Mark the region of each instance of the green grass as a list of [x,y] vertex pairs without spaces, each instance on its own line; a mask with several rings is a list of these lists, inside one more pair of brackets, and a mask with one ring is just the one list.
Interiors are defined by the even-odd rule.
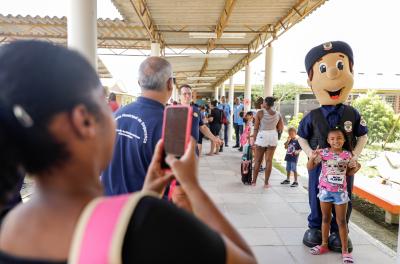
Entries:
[[284,166],[283,166],[278,162],[274,160],[273,159],[272,165],[273,163],[273,167],[280,171],[282,174],[286,175],[286,170]]

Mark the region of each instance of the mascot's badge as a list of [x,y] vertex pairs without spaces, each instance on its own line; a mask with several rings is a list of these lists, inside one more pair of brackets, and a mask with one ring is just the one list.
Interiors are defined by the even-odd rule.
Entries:
[[361,117],[360,124],[360,125],[365,127],[367,124],[364,118]]
[[352,132],[352,122],[350,121],[345,121],[344,124],[344,130],[348,133]]
[[330,50],[334,47],[333,46],[331,42],[326,42],[328,43],[324,43],[323,46],[324,50],[327,50],[325,51]]
[[193,116],[197,118],[198,117],[198,113],[196,111],[195,113],[194,111]]

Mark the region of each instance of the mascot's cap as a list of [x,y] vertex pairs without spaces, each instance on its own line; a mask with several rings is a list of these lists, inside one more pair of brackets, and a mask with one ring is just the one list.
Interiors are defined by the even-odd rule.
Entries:
[[325,55],[329,53],[333,53],[340,52],[344,54],[348,57],[351,64],[353,64],[353,52],[350,46],[346,43],[342,41],[331,41],[333,42],[328,42],[317,46],[311,49],[307,54],[305,58],[305,64],[307,75],[313,66],[316,61],[321,58]]

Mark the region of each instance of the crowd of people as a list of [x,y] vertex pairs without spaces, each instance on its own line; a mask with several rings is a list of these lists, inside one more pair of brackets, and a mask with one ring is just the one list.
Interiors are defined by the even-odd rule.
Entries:
[[[164,157],[161,136],[163,109],[171,95],[173,79],[171,65],[162,58],[149,57],[141,65],[139,71],[139,84],[143,92],[137,101],[116,111],[114,116],[104,97],[104,92],[97,74],[87,61],[76,52],[49,43],[34,41],[19,41],[0,47],[0,132],[1,206],[5,206],[17,190],[21,175],[27,173],[35,179],[37,187],[29,202],[21,203],[6,214],[1,223],[0,236],[0,263],[208,263],[256,263],[255,257],[247,243],[217,208],[199,184],[197,173],[196,140],[192,140],[190,146],[179,160],[172,156]],[[78,235],[79,230],[90,226],[90,217],[96,217],[90,212],[104,212],[96,205],[111,202],[117,204],[129,193],[129,197],[138,197],[130,213],[124,214],[126,221],[126,229],[117,228],[122,235],[113,238],[113,246],[117,245],[116,254],[118,262],[112,262],[108,259],[100,261],[99,256],[108,255],[98,251],[96,247],[108,238],[99,233],[87,241]],[[172,178],[178,179],[183,201],[190,205],[190,211],[174,205],[162,198]],[[87,245],[85,254],[92,260],[73,262],[81,245]],[[104,213],[99,216],[104,225],[116,214]],[[171,174],[160,168],[163,160],[171,167]],[[201,118],[194,115],[198,120],[196,133],[200,132]],[[214,140],[206,127],[201,132]],[[220,144],[219,139],[215,138],[216,144]],[[105,194],[110,197],[100,198]]]
[[[0,47],[0,218],[0,263],[40,264],[70,263],[256,263],[255,257],[243,238],[218,209],[200,185],[198,179],[198,162],[204,137],[211,141],[207,155],[217,155],[229,146],[228,130],[232,119],[236,142],[232,147],[244,152],[254,162],[250,185],[256,186],[259,173],[265,171],[264,188],[268,189],[273,157],[284,128],[283,117],[274,109],[274,97],[258,98],[255,110],[246,112],[240,98],[235,98],[232,110],[224,96],[200,107],[192,101],[192,88],[187,84],[180,86],[180,101],[171,103],[192,106],[191,144],[180,159],[164,153],[162,138],[164,109],[171,97],[175,81],[171,64],[161,57],[148,57],[139,66],[139,84],[142,94],[136,101],[123,107],[118,106],[115,94],[110,94],[107,101],[98,76],[90,64],[78,53],[53,44],[36,41],[18,41]],[[346,214],[348,201],[345,177],[354,175],[361,166],[352,159],[352,153],[343,149],[346,135],[340,128],[329,129],[327,140],[329,147],[320,149],[318,145],[309,157],[307,167],[310,171],[318,167],[322,168],[318,187],[322,213],[322,244],[311,248],[311,254],[324,254],[327,250],[331,212],[334,205],[344,255],[351,264],[351,256],[347,251],[347,231]],[[297,186],[297,162],[301,148],[294,128],[289,128],[285,155],[287,178],[280,184],[290,184],[290,174],[294,175],[293,187]],[[114,229],[120,233],[111,239],[101,232],[88,240],[80,232],[91,229],[91,217],[102,219],[102,224],[108,225],[120,217]],[[37,187],[29,202],[22,204],[19,192],[25,173],[35,178]],[[111,255],[99,254],[96,249],[97,242],[108,239],[113,242]],[[88,251],[89,260],[80,261],[80,246]],[[101,210],[102,205],[118,205],[111,211]],[[99,260],[102,255],[116,257],[117,261]],[[162,163],[167,163],[171,170],[162,169]],[[117,208],[123,208],[123,213],[117,215]],[[126,202],[129,206],[121,206]]]

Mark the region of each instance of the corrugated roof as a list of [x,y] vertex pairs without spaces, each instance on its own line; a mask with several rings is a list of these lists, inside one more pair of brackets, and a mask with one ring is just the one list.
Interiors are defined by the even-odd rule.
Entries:
[[[171,62],[179,84],[187,83],[187,77],[203,76],[216,76],[216,80],[208,81],[194,81],[198,84],[212,82],[209,86],[214,87],[219,85],[257,57],[262,49],[323,4],[327,0],[192,0],[188,1],[176,0],[111,0],[123,18],[123,20],[98,19],[98,48],[140,49],[150,49],[150,41],[160,42],[163,55],[166,49],[179,55],[191,52],[212,53],[216,52],[230,54],[224,58],[193,58],[186,56],[166,57]],[[51,17],[9,16],[0,16],[0,43],[14,39],[29,38],[35,38],[46,39],[55,43],[66,44],[66,18]],[[190,32],[215,33],[218,38],[190,38]],[[235,38],[226,38],[225,34],[236,34]],[[242,38],[237,38],[238,33],[244,34]]]
[[[200,50],[204,53],[212,53],[215,49],[229,53],[235,53],[239,50],[245,50],[250,53],[239,55],[234,59],[230,56],[226,58],[210,59],[189,59],[185,57],[175,57],[167,60],[172,62],[174,71],[178,77],[178,84],[184,82],[184,75],[197,76],[208,76],[218,74],[218,78],[212,82],[212,86],[217,86],[235,73],[259,55],[261,49],[274,40],[325,2],[325,0],[195,0],[189,1],[175,0],[111,0],[125,20],[136,22],[140,21],[147,31],[149,38],[153,41],[159,42],[163,48],[182,49],[193,49]],[[216,33],[223,36],[217,39],[197,38],[190,38],[189,32]],[[244,38],[224,38],[223,33],[244,33]]]

